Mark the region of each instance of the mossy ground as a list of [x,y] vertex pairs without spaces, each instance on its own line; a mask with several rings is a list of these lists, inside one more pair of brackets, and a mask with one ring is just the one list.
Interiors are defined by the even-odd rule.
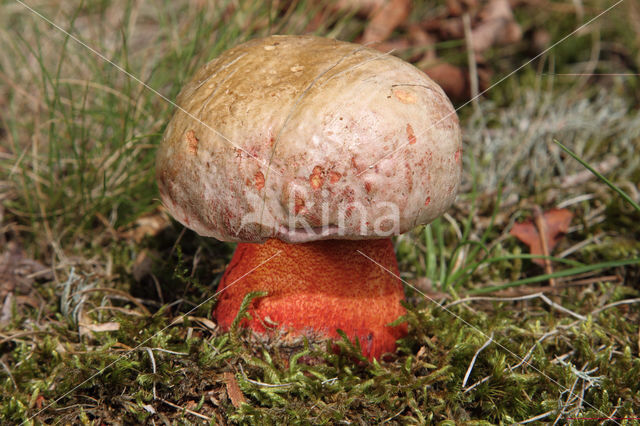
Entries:
[[[0,419],[1,424],[206,423],[507,424],[518,422],[597,424],[610,417],[609,424],[637,424],[640,413],[640,214],[600,180],[580,174],[585,168],[552,142],[557,138],[593,166],[615,156],[606,176],[638,202],[640,130],[638,74],[640,67],[640,8],[628,0],[488,92],[478,103],[459,110],[465,131],[465,176],[461,195],[446,217],[396,239],[396,249],[407,291],[409,333],[393,356],[381,362],[364,362],[351,342],[339,341],[339,355],[327,344],[302,344],[296,348],[260,345],[240,328],[223,334],[210,319],[217,281],[234,247],[194,235],[160,213],[153,169],[155,148],[173,107],[121,71],[126,70],[171,100],[196,68],[225,49],[253,37],[274,33],[303,33],[311,18],[327,5],[314,2],[106,2],[37,2],[28,4],[103,55],[102,59],[16,2],[2,1],[0,20],[0,254],[12,271],[0,276]],[[555,288],[509,231],[514,222],[530,216],[533,206],[567,208],[575,214],[570,231],[554,253]],[[526,35],[542,29],[557,41],[614,2],[582,1],[520,2],[514,12]],[[315,33],[353,41],[367,21],[352,14],[329,11]],[[527,42],[490,50],[487,56],[497,79],[530,59]],[[438,45],[439,56],[461,64],[466,56],[463,42]],[[417,22],[445,3],[415,3],[410,19]],[[624,76],[558,76],[586,71]]]

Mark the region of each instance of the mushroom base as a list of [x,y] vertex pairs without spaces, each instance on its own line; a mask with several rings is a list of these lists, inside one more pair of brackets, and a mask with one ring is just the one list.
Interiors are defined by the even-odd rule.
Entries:
[[248,309],[251,319],[243,319],[241,324],[259,334],[298,337],[305,335],[312,337],[339,338],[338,329],[343,330],[350,340],[358,339],[364,356],[370,359],[379,358],[385,353],[396,351],[396,340],[407,334],[406,322],[394,327],[387,325],[406,313],[400,302],[405,298],[403,288],[398,276],[399,272],[391,240],[325,240],[300,244],[289,244],[273,239],[262,244],[240,243],[220,283],[221,294],[213,316],[223,329],[229,329],[237,314],[244,298],[249,292],[266,291],[267,295],[253,300]]

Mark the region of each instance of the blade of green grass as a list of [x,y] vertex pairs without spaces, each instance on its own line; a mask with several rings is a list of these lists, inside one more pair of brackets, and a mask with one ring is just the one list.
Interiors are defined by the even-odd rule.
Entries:
[[469,295],[475,295],[484,294],[537,282],[545,281],[551,278],[557,278],[570,276],[593,271],[595,270],[604,269],[637,264],[640,264],[640,258],[630,259],[605,262],[589,265],[580,266],[559,271],[549,274],[544,274],[499,285],[491,286],[469,291],[466,293]]
[[587,163],[571,150],[566,146],[557,140],[555,138],[553,141],[562,149],[582,165],[593,174],[601,180],[622,197],[630,204],[634,207],[634,209],[640,212],[640,205],[635,202],[630,196],[617,186],[610,181]]

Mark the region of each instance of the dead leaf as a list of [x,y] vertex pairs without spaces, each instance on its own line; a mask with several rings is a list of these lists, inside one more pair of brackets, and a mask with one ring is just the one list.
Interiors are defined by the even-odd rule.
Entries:
[[[544,221],[546,232],[545,238],[547,243],[549,252],[555,247],[562,237],[568,230],[573,215],[568,209],[553,209],[544,212],[541,219]],[[529,220],[522,223],[515,223],[511,230],[510,234],[514,236],[526,244],[530,247],[530,253],[534,255],[544,255],[544,250],[538,229],[533,220]],[[545,265],[544,259],[533,259],[533,261],[541,266]]]
[[478,8],[478,0],[447,0],[446,3],[447,11],[449,16],[456,17],[460,16],[466,11],[472,11]]
[[35,406],[37,410],[41,410],[45,402],[46,401],[44,396],[42,395],[38,395],[35,402]]
[[456,66],[446,63],[441,63],[424,69],[424,72],[436,82],[440,85],[447,95],[454,100],[462,100],[467,98],[470,91],[468,72]]
[[363,14],[361,15],[369,16],[375,11],[384,5],[388,0],[338,0],[335,5],[337,9],[349,12]]
[[[467,100],[471,98],[471,87],[469,73],[467,69],[459,67],[446,63],[440,63],[438,64],[424,67],[423,70],[427,75],[440,85],[447,95],[453,100],[458,102]],[[490,73],[488,69],[478,67],[478,74],[479,91],[481,92],[487,89],[490,79]]]
[[182,315],[182,316],[175,318],[171,323],[172,326],[184,323],[185,318],[190,321],[200,323],[204,327],[211,330],[216,330],[217,324],[211,320],[205,317],[187,316]]
[[104,322],[106,323],[88,324],[81,324],[81,326],[90,331],[95,332],[118,331],[120,328],[120,324],[117,322]]
[[519,25],[516,23],[508,0],[491,0],[487,6],[479,13],[480,22],[471,32],[472,46],[475,52],[481,52],[486,50],[493,46],[509,44],[519,41],[522,37],[522,31]]
[[404,22],[408,17],[411,7],[411,2],[408,0],[389,0],[380,7],[375,10],[371,15],[371,19],[364,32],[361,42],[365,44],[384,41],[393,33],[394,29]]
[[151,274],[153,267],[153,261],[147,249],[143,249],[137,256],[132,266],[132,274],[135,280],[139,282],[147,275]]
[[420,57],[416,58],[412,58],[412,62],[416,62],[417,60],[428,61],[435,61],[436,57],[436,52],[435,47],[437,40],[425,31],[418,25],[410,25],[408,30],[409,36],[410,41],[412,46],[418,47],[427,48],[426,52]]
[[446,3],[448,14],[451,16],[461,16],[463,12],[463,6],[461,1],[459,0],[447,0]]
[[14,297],[12,292],[6,293],[6,295],[0,308],[0,326],[7,324],[11,320],[12,316]]
[[15,291],[19,294],[28,294],[31,292],[33,283],[37,277],[48,280],[53,279],[53,275],[51,269],[28,257],[20,245],[15,241],[9,241],[6,245],[3,253],[0,253],[0,300],[3,300],[8,293]]
[[436,34],[438,39],[441,40],[460,39],[464,38],[464,28],[462,20],[457,17],[448,19],[444,18],[431,19],[422,23],[422,28],[428,32]]
[[153,237],[159,234],[164,229],[170,225],[170,220],[164,208],[159,208],[153,212],[137,219],[133,225],[123,230],[119,228],[118,233],[121,238],[134,240],[136,243],[140,243],[145,237]]
[[90,338],[93,337],[94,332],[98,333],[101,332],[118,331],[120,328],[120,323],[114,322],[94,323],[84,309],[81,309],[78,315],[78,325],[80,338],[86,336]]
[[223,375],[224,380],[226,385],[227,393],[234,407],[239,408],[242,403],[246,403],[246,399],[243,394],[239,386],[236,378],[234,374],[230,372],[225,372]]
[[84,323],[80,322],[79,325],[79,334],[81,337],[85,336],[92,337],[92,333],[96,333],[116,331],[120,330],[120,323],[116,322],[112,322],[98,323],[95,324],[91,323]]
[[94,332],[98,333],[101,332],[118,331],[120,328],[120,323],[114,322],[94,323],[93,321],[83,306],[78,313],[78,326],[80,338],[86,336],[92,338]]

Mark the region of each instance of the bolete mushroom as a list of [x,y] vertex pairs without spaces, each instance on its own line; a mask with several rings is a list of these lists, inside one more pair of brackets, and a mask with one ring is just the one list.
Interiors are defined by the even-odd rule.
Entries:
[[262,336],[336,338],[340,328],[351,339],[358,339],[364,355],[372,359],[395,350],[396,340],[407,333],[407,324],[388,325],[406,313],[401,303],[404,297],[391,238],[440,216],[456,197],[461,171],[461,135],[455,110],[441,88],[418,69],[396,57],[354,44],[311,36],[273,36],[244,43],[225,52],[199,70],[178,96],[179,108],[166,128],[157,158],[157,179],[163,203],[177,220],[201,235],[240,243],[220,283],[221,294],[213,314],[221,328],[229,329],[247,293],[266,290],[266,296],[253,300],[242,324]]

